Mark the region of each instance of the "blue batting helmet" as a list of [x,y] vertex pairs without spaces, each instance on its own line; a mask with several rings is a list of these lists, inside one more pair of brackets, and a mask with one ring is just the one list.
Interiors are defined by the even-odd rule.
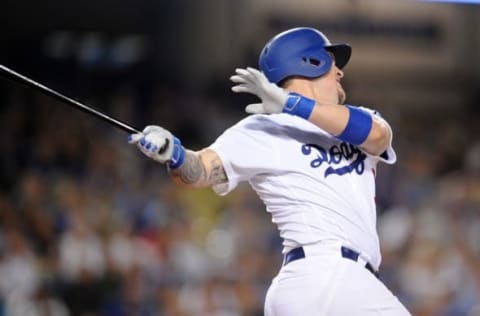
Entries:
[[347,64],[351,54],[351,47],[347,44],[331,44],[327,37],[319,31],[313,28],[303,27],[288,30],[281,33],[272,38],[265,46],[262,51],[259,58],[259,67],[263,72],[270,82],[277,83],[291,76],[300,76],[310,78],[320,77],[329,71],[332,65],[333,61],[328,52],[333,53],[337,67],[342,68]]

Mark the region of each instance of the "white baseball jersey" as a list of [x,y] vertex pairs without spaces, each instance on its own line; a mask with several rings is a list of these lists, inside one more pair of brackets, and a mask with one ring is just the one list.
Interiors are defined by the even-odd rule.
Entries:
[[298,246],[313,244],[322,241],[336,240],[358,251],[377,269],[381,261],[378,236],[376,230],[375,171],[378,160],[393,164],[396,160],[396,155],[390,144],[385,153],[380,156],[371,156],[354,146],[340,140],[306,120],[292,115],[282,113],[267,115],[252,115],[247,117],[228,129],[209,147],[220,156],[228,179],[228,183],[215,186],[213,190],[222,195],[226,194],[236,187],[239,182],[247,180],[263,201],[274,222],[278,227],[284,246],[284,253]]

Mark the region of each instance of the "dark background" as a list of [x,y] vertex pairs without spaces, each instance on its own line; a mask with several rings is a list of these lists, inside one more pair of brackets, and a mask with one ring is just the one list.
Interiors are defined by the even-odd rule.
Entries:
[[[480,6],[391,0],[205,1],[43,1],[7,0],[0,4],[0,63],[80,101],[96,107],[140,129],[151,123],[170,129],[190,149],[206,148],[226,128],[244,117],[243,106],[256,100],[253,96],[232,94],[228,78],[236,67],[257,66],[258,53],[268,39],[279,32],[294,26],[313,26],[325,32],[332,42],[349,42],[353,47],[353,57],[344,71],[348,102],[378,109],[392,126],[398,159],[396,166],[379,166],[377,182],[378,227],[382,248],[381,278],[414,315],[480,315],[480,144],[479,140],[480,42]],[[262,315],[265,292],[281,264],[281,241],[263,206],[249,188],[244,185],[222,199],[209,190],[188,190],[172,185],[163,167],[144,157],[126,142],[127,135],[103,122],[32,91],[3,80],[0,84],[0,315]]]

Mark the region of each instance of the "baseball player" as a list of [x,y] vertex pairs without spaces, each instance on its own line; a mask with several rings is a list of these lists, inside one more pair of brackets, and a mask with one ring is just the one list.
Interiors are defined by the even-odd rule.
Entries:
[[232,78],[234,92],[245,92],[257,95],[262,102],[246,106],[246,112],[252,114],[228,129],[210,146],[200,151],[185,150],[179,139],[160,126],[148,126],[142,132],[130,136],[129,142],[137,145],[146,156],[166,165],[174,181],[193,187],[212,187],[219,195],[225,195],[234,189],[239,182],[247,181],[263,201],[283,240],[283,265],[268,290],[265,303],[265,316],[333,315],[409,315],[408,311],[377,277],[381,260],[378,236],[376,231],[375,172],[377,163],[381,161],[390,164],[396,162],[396,155],[391,145],[393,132],[387,122],[371,109],[345,104],[346,95],[341,84],[343,74],[342,69],[350,59],[351,49],[347,44],[332,45],[324,34],[315,29],[302,27],[288,30],[272,38],[264,47],[259,58],[260,71],[253,68],[237,69]]

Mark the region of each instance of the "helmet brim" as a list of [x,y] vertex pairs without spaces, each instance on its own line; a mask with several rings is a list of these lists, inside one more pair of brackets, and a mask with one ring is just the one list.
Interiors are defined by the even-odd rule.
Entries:
[[325,50],[326,50],[332,53],[335,57],[335,63],[338,68],[342,69],[348,62],[351,56],[351,54],[352,50],[350,45],[346,44],[337,44],[333,45],[325,46]]

